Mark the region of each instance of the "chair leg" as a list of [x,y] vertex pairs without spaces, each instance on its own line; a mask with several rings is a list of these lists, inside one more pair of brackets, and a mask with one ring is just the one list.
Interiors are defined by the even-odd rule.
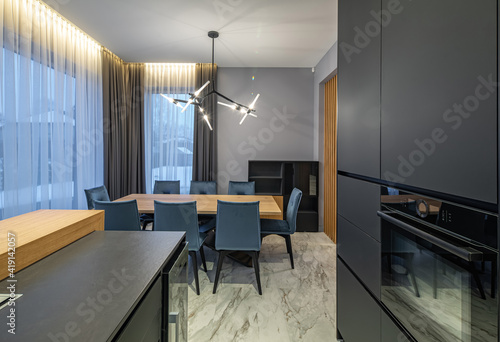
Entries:
[[256,277],[257,282],[258,290],[259,295],[262,295],[262,291],[260,277],[260,269],[258,259],[258,252],[256,251],[251,253],[252,257],[252,261],[254,266]]
[[215,281],[214,282],[213,294],[217,293],[216,292],[219,279],[220,273],[222,266],[224,257],[225,257],[228,252],[226,251],[220,251],[219,254],[218,265],[217,265]]
[[197,262],[197,256],[195,251],[189,251],[189,255],[191,256],[193,268],[193,272],[195,281],[196,291],[197,295],[201,294],[200,293],[199,286],[198,271]]
[[204,271],[207,272],[206,260],[205,258],[204,249],[202,245],[200,248],[200,254],[203,266],[204,267]]
[[290,235],[280,235],[285,239],[286,243],[287,251],[289,253],[291,265],[291,268],[294,269],[294,265],[293,254],[292,250],[291,239]]

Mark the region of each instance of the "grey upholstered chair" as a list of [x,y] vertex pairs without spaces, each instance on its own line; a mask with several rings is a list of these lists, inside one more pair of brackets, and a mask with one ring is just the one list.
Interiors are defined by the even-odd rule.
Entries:
[[228,191],[228,195],[255,195],[255,181],[245,182],[229,181]]
[[104,201],[110,201],[109,195],[107,190],[105,186],[103,185],[101,186],[84,190],[86,196],[88,208],[89,210],[94,209],[94,202],[95,200]]
[[260,220],[261,224],[261,234],[263,238],[268,235],[275,234],[280,236],[284,238],[286,242],[287,252],[289,253],[291,264],[292,269],[294,269],[294,265],[292,248],[290,235],[294,234],[296,230],[296,224],[297,214],[300,203],[302,196],[302,191],[296,188],[294,188],[292,192],[288,203],[286,215],[286,220],[262,219]]
[[[190,190],[190,194],[205,194],[212,195],[217,194],[217,186],[215,181],[191,181]],[[215,228],[216,222],[215,215],[199,215],[199,231],[202,233],[206,233]]]
[[156,180],[154,186],[153,193],[156,194],[180,194],[180,181],[178,180],[173,181],[167,180]]
[[259,202],[228,202],[218,200],[217,221],[215,236],[215,247],[219,254],[213,293],[216,293],[220,273],[223,263],[224,257],[228,254],[235,251],[241,251],[251,255],[255,270],[258,289],[259,294],[262,295],[258,257],[261,246],[260,223]]
[[217,186],[215,181],[191,181],[190,190],[190,194],[217,194]]
[[154,227],[154,231],[185,231],[188,244],[189,253],[191,257],[196,288],[196,293],[200,295],[199,285],[197,259],[196,251],[199,251],[206,273],[207,269],[203,247],[204,242],[206,238],[206,234],[200,233],[198,229],[198,223],[196,202],[191,202],[177,203],[154,201],[155,214],[154,219],[155,220]]
[[104,225],[106,230],[131,231],[140,231],[141,229],[137,204],[136,200],[129,201],[112,202],[102,201],[94,201],[95,210],[105,210],[105,221]]

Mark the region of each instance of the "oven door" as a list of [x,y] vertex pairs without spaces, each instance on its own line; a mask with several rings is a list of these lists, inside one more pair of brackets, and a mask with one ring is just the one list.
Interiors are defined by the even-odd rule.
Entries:
[[489,247],[460,238],[434,228],[427,223],[417,221],[402,214],[390,211],[379,211],[378,215],[382,220],[382,259],[381,299],[384,306],[398,322],[416,341],[462,342],[498,342],[498,309],[496,279],[496,273],[498,252]]

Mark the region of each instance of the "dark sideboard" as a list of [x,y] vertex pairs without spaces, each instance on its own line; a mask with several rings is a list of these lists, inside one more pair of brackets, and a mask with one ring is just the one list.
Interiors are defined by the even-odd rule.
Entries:
[[256,195],[266,195],[283,196],[284,207],[283,210],[285,216],[289,198],[294,187],[299,189],[303,192],[303,196],[299,208],[297,216],[297,231],[310,232],[318,232],[318,173],[319,163],[316,161],[283,161],[261,160],[250,160],[248,167],[248,181],[255,181],[255,187]]

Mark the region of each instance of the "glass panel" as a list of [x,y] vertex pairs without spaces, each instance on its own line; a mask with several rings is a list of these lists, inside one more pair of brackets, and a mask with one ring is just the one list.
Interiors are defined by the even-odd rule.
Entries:
[[496,273],[491,270],[496,268],[496,253],[485,254],[484,262],[471,262],[465,261],[426,241],[401,230],[385,222],[383,227],[382,250],[382,301],[418,341],[463,342],[497,342],[498,306],[495,284]]
[[187,273],[188,255],[188,249],[186,245],[168,274],[169,293],[168,294],[168,342],[187,342],[187,333],[188,297]]
[[[159,94],[153,94],[151,97],[153,106],[152,121],[152,136],[147,136],[146,139],[150,139],[152,151],[148,152],[152,154],[151,176],[152,184],[148,184],[148,188],[152,189],[154,185],[154,180],[180,180],[180,192],[185,194],[189,193],[190,184],[192,177],[193,153],[194,121],[194,106],[188,106],[185,112],[181,112],[180,108],[169,103],[164,97]],[[166,94],[167,96],[187,100],[190,96],[187,94]]]

